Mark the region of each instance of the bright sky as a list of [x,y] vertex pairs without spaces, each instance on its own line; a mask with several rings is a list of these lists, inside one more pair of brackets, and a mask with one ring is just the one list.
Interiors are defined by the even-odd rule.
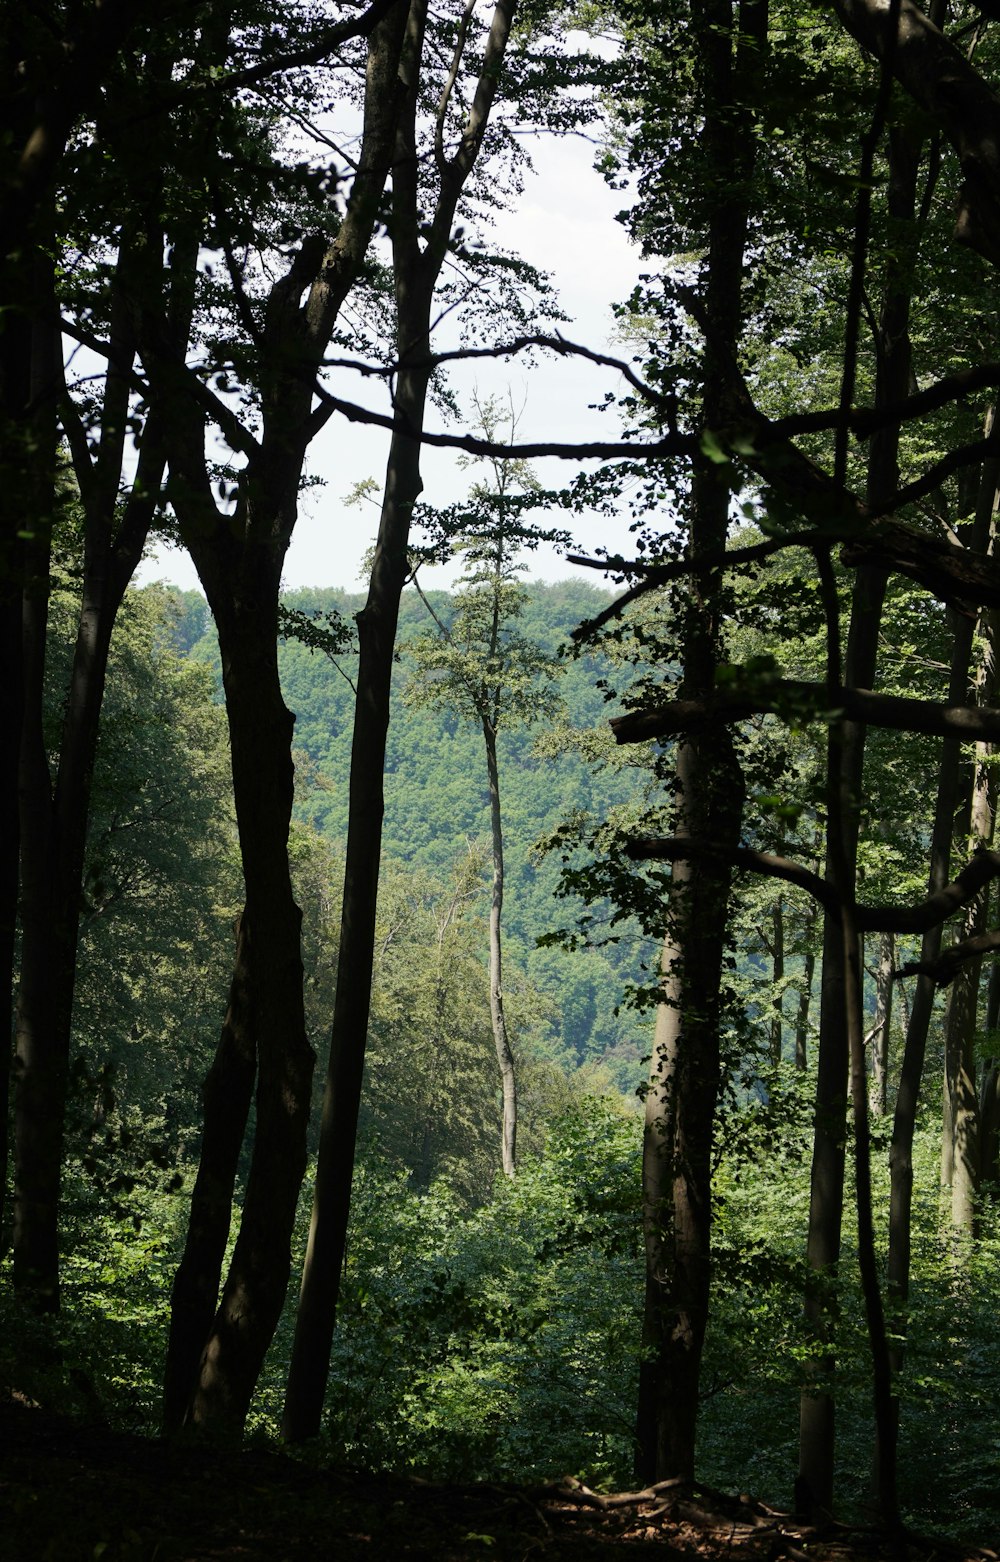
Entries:
[[[614,342],[611,304],[627,297],[642,266],[638,254],[614,219],[626,197],[609,189],[593,167],[594,147],[582,138],[540,138],[531,149],[536,168],[516,209],[496,222],[496,240],[554,277],[561,306],[570,319],[558,329],[567,338],[627,360],[630,349]],[[360,479],[384,477],[389,433],[334,417],[311,447],[307,472],[323,484],[305,491],[285,570],[285,585],[363,589],[362,559],[373,541],[378,517],[375,505],[345,507],[343,499]],[[525,403],[518,439],[570,441],[617,438],[618,425],[613,416],[589,410],[608,391],[621,389],[619,374],[578,360],[536,357],[535,364],[482,360],[453,369],[449,379],[466,406],[474,390],[506,399],[509,387],[516,408]],[[426,448],[422,463],[427,503],[445,505],[463,496],[473,478],[451,452]],[[196,573],[183,551],[162,549],[141,567],[140,580],[166,579],[183,588],[198,586]],[[588,554],[601,545],[625,548],[625,535],[610,536],[605,522],[593,517],[576,527],[575,546]],[[573,569],[548,549],[532,556],[531,577],[548,581],[580,573],[600,584],[601,574]],[[549,461],[533,463],[542,484],[555,487],[571,476],[572,463]],[[386,400],[380,404],[353,375],[336,384],[339,395],[390,411]],[[445,573],[432,572],[427,584],[448,584]],[[431,410],[428,428],[439,427]]]

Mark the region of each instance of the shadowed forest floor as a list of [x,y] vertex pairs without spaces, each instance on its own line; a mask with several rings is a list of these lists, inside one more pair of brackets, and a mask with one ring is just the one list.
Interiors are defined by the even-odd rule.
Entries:
[[936,1562],[936,1558],[994,1559],[993,1550],[913,1538],[893,1547],[872,1531],[836,1527],[809,1531],[753,1502],[699,1489],[682,1501],[671,1488],[644,1497],[600,1496],[571,1483],[545,1489],[494,1485],[438,1485],[402,1478],[311,1466],[265,1448],[228,1451],[115,1434],[99,1426],[85,1426],[9,1399],[0,1409],[0,1552],[5,1562],[245,1562],[304,1562],[323,1556],[384,1562],[397,1557],[433,1557],[441,1562],[490,1557],[535,1562],[551,1559],[623,1557],[639,1548],[645,1557],[700,1557],[715,1562],[777,1562],[781,1558],[844,1562],[859,1558],[903,1558],[910,1562]]

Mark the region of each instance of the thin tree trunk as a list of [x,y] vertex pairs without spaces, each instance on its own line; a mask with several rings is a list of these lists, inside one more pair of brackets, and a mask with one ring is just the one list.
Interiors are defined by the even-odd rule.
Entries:
[[[16,1085],[13,1269],[15,1288],[36,1311],[57,1311],[59,1304],[58,1214],[62,1157],[61,1153],[66,1084],[66,1059],[53,1047],[54,1029],[45,965],[22,959],[18,992],[15,1075]],[[27,950],[45,948],[51,906],[49,894],[53,845],[50,806],[51,782],[43,728],[43,688],[48,607],[49,519],[45,520],[43,537],[34,539],[29,564],[36,578],[25,587],[23,613],[24,699],[20,768],[21,922]]]
[[880,936],[878,963],[876,977],[876,996],[875,1019],[872,1038],[872,1065],[871,1110],[878,1117],[886,1115],[889,1065],[889,1048],[892,1018],[894,956],[894,936],[892,932],[885,932]]
[[[796,1507],[804,1514],[830,1513],[833,1505],[835,1406],[829,1382],[834,1369],[833,1341],[837,1314],[836,1279],[841,1243],[848,1074],[848,1016],[845,977],[850,958],[840,914],[825,914],[820,1024],[807,1252],[806,1322],[814,1347],[800,1404],[799,1472],[796,1482]],[[831,731],[828,765],[828,818],[836,812],[842,819],[841,840],[834,850],[828,845],[826,875],[847,902],[854,897],[865,729],[844,721]],[[855,582],[844,682],[871,688],[874,673],[878,630],[886,583],[885,573],[863,568]]]
[[[83,876],[93,773],[113,626],[127,586],[139,561],[160,495],[165,459],[154,415],[147,420],[130,497],[122,508],[120,488],[128,432],[129,374],[136,350],[128,291],[135,283],[136,251],[123,235],[113,285],[110,355],[102,407],[102,435],[96,459],[92,458],[87,433],[64,393],[63,416],[75,465],[84,516],[84,546],[81,597],[74,654],[64,708],[55,780],[51,779],[42,735],[41,674],[44,664],[44,614],[40,599],[29,606],[34,664],[22,796],[25,822],[25,883],[30,885],[22,936],[18,1022],[19,1056],[38,1060],[46,1081],[40,1092],[22,1066],[16,1106],[16,1135],[21,1146],[31,1145],[31,1168],[19,1171],[21,1183],[37,1181],[49,1192],[36,1201],[25,1184],[17,1242],[18,1250],[46,1252],[49,1265],[58,1263],[58,1195],[69,1066]],[[187,256],[175,246],[171,280],[171,319],[177,333],[176,352],[183,354],[190,322],[197,247],[189,244]],[[56,359],[56,385],[64,391]],[[43,1111],[44,1126],[34,1119]]]
[[772,983],[773,987],[770,1052],[772,1065],[776,1068],[781,1065],[783,1045],[783,1005],[785,966],[784,935],[784,899],[779,895],[772,910]]
[[1000,1064],[997,1057],[997,1034],[1000,1023],[1000,964],[994,962],[991,968],[988,988],[986,1026],[987,1045],[990,1049],[989,1061],[985,1067],[980,1093],[980,1189],[995,1195],[998,1172],[998,1155],[1000,1151]]
[[[972,1235],[980,1165],[976,1048],[982,959],[975,959],[963,965],[952,984],[945,1025],[945,1137],[942,1156],[942,1179],[949,1196],[950,1219],[953,1229]],[[995,785],[990,746],[981,744],[976,747],[969,825],[969,844],[971,849],[992,844],[995,812]],[[980,635],[985,639],[985,664],[978,682],[979,702],[992,703],[996,682],[993,614],[983,614],[980,619]],[[967,909],[958,938],[972,937],[986,928],[987,892],[982,892]],[[989,504],[992,519],[997,473],[992,462],[983,477],[983,505]]]
[[[932,978],[921,974],[916,980],[908,1021],[897,1089],[890,1149],[890,1192],[887,1267],[887,1298],[892,1339],[891,1368],[896,1377],[903,1370],[910,1274],[913,1173],[912,1151],[927,1042],[936,986]],[[927,893],[934,894],[948,883],[955,812],[959,795],[960,744],[948,738],[942,742],[931,842]],[[949,698],[956,705],[965,701],[968,690],[968,671],[974,625],[971,619],[955,617]],[[920,962],[936,960],[942,945],[942,923],[922,935]],[[898,1423],[898,1398],[894,1399],[894,1413]]]
[[[651,1071],[646,1100],[643,1151],[643,1218],[646,1259],[646,1283],[637,1422],[637,1476],[645,1482],[677,1476],[693,1480],[701,1357],[709,1308],[712,1144],[720,1071],[719,1037],[720,1001],[730,874],[705,865],[675,864],[671,881],[670,928],[663,950],[663,1000],[658,1009]],[[714,736],[683,745],[676,761],[682,794],[680,834],[730,844],[738,842],[743,798],[742,780],[727,731],[720,729]]]
[[818,917],[818,904],[811,898],[805,916],[803,966],[799,987],[799,999],[796,1013],[795,1032],[795,1067],[801,1073],[807,1068],[809,1022],[816,958],[813,946],[814,931]]
[[[398,604],[407,573],[406,545],[412,505],[420,489],[418,444],[394,434],[385,499],[367,603],[359,618],[360,655],[350,779],[350,803],[336,991],[329,1061],[323,1101],[315,1191],[281,1429],[286,1441],[299,1441],[317,1434],[321,1419],[346,1242],[371,993],[384,795],[384,763]],[[412,382],[404,369],[396,394],[406,396]]]
[[489,973],[491,1022],[501,1079],[503,1104],[501,1141],[503,1174],[510,1178],[516,1173],[517,1096],[514,1060],[508,1036],[503,1003],[501,925],[504,888],[504,863],[502,825],[495,727],[484,717],[482,727],[487,757],[490,803],[493,874],[489,932]]
[[[795,1488],[797,1509],[808,1516],[832,1512],[835,1462],[835,1404],[829,1383],[834,1369],[833,1341],[837,1314],[836,1287],[843,1205],[844,1145],[848,1060],[844,974],[848,953],[839,916],[825,916],[819,1052],[807,1257],[806,1321],[816,1352],[808,1371],[800,1406],[799,1470]],[[856,883],[859,809],[864,764],[865,728],[845,721],[832,731],[828,763],[828,807],[841,820],[839,845],[832,860],[828,845],[827,871],[847,901],[853,902]],[[890,268],[876,339],[876,405],[893,404],[909,391],[912,372],[908,327],[910,303],[907,267]],[[875,688],[878,630],[887,581],[885,572],[871,567],[859,570],[854,586],[843,682],[848,686]],[[901,226],[914,223],[917,151],[907,130],[889,129],[889,213]],[[881,430],[870,446],[867,480],[867,496],[873,501],[895,491],[898,480],[898,426]],[[887,1494],[894,1488],[895,1440],[890,1421],[883,1422],[890,1441],[879,1459],[879,1488]],[[868,233],[859,231],[852,291],[859,320]],[[873,158],[879,109],[866,146]],[[887,100],[885,75],[879,92],[882,110]],[[838,466],[843,469],[844,446],[838,450]],[[853,380],[844,389],[853,395]]]

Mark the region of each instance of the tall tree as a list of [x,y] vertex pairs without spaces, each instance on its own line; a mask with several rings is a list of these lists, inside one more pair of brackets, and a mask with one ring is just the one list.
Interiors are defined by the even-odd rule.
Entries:
[[[407,576],[411,516],[422,489],[419,445],[434,366],[431,339],[433,317],[463,195],[475,172],[507,70],[517,0],[498,0],[487,26],[477,37],[471,9],[466,9],[455,32],[429,132],[425,132],[418,109],[430,89],[430,46],[426,0],[412,0],[399,72],[402,103],[396,136],[390,222],[395,299],[397,368],[393,396],[394,423],[368,598],[359,619],[360,655],[350,781],[350,806],[339,965],[314,1199],[283,1418],[284,1436],[299,1441],[318,1432],[327,1377],[350,1202],[352,1171],[368,1023],[383,808],[383,774],[392,664],[400,597]],[[530,28],[524,34],[530,62]]]
[[[499,731],[529,724],[552,710],[551,683],[562,667],[515,631],[525,597],[516,577],[526,566],[518,555],[559,535],[525,523],[526,510],[539,503],[541,486],[527,463],[490,457],[491,481],[474,485],[467,506],[447,516],[446,527],[452,551],[464,558],[465,566],[449,623],[442,618],[422,591],[416,571],[413,579],[437,631],[410,643],[408,650],[416,663],[406,696],[412,705],[433,704],[449,706],[480,725],[483,737],[490,808],[492,886],[489,931],[489,1007],[502,1091],[501,1164],[505,1176],[514,1177],[516,1167],[517,1091],[513,1050],[509,1035],[503,995],[501,926],[505,886],[503,822],[497,743]],[[499,403],[476,399],[476,409],[483,434],[493,445],[503,442]],[[506,421],[510,440],[514,438],[518,419],[511,408]]]
[[[259,398],[260,433],[251,432],[195,372],[172,361],[165,349],[161,291],[149,289],[141,312],[140,349],[154,404],[163,411],[172,505],[212,609],[219,638],[233,765],[233,783],[246,892],[231,1000],[215,1069],[221,1111],[207,1117],[202,1151],[206,1174],[195,1190],[188,1240],[174,1292],[165,1397],[167,1419],[241,1427],[286,1294],[295,1208],[304,1169],[314,1055],[305,1032],[299,914],[287,858],[293,787],[292,716],[284,705],[277,668],[278,599],[283,563],[296,518],[299,487],[308,444],[332,413],[316,379],[340,310],[362,272],[394,150],[406,6],[382,4],[322,35],[320,59],[350,38],[368,32],[363,136],[347,206],[332,239],[319,232],[304,238],[263,298],[252,300],[229,233],[219,235],[245,343],[230,349],[241,363],[251,354]],[[238,1237],[221,1297],[215,1305],[229,1219],[221,1213],[233,1183],[249,1098],[247,1083],[251,1053],[256,1052],[256,1116],[254,1142]],[[210,417],[244,463],[236,475],[233,513],[216,502],[206,436]]]

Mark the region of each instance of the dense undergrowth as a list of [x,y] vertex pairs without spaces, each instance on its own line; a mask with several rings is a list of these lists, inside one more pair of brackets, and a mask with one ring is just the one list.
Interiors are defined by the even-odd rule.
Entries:
[[[420,1193],[399,1169],[371,1159],[356,1172],[355,1206],[320,1456],[353,1466],[446,1479],[541,1480],[572,1472],[604,1488],[630,1485],[642,1270],[638,1209],[639,1119],[619,1098],[589,1099],[562,1114],[513,1184],[498,1178],[487,1201],[472,1207],[442,1180]],[[705,1353],[699,1473],[708,1484],[788,1506],[797,1453],[797,1395],[805,1347],[800,1306],[802,1233],[808,1194],[808,1112],[805,1086],[789,1076],[772,1091],[769,1104],[744,1107],[738,1158],[721,1147],[717,1181],[714,1316]],[[65,1286],[60,1316],[34,1320],[15,1310],[6,1273],[0,1291],[0,1379],[32,1400],[125,1430],[155,1433],[171,1274],[182,1232],[186,1178],[148,1161],[136,1174],[92,1177],[78,1161],[68,1167]],[[959,1251],[938,1231],[934,1129],[928,1125],[919,1139],[912,1309],[901,1411],[901,1502],[912,1523],[982,1540],[1000,1529],[1000,1447],[993,1396],[1000,1365],[996,1325],[1000,1221],[986,1208],[976,1248]],[[871,1428],[867,1354],[847,1229],[837,1394],[840,1498],[845,1515],[864,1516],[870,1484]],[[276,1439],[292,1318],[291,1299],[255,1401],[249,1436]],[[770,1129],[780,1092],[785,1130],[777,1140]]]

